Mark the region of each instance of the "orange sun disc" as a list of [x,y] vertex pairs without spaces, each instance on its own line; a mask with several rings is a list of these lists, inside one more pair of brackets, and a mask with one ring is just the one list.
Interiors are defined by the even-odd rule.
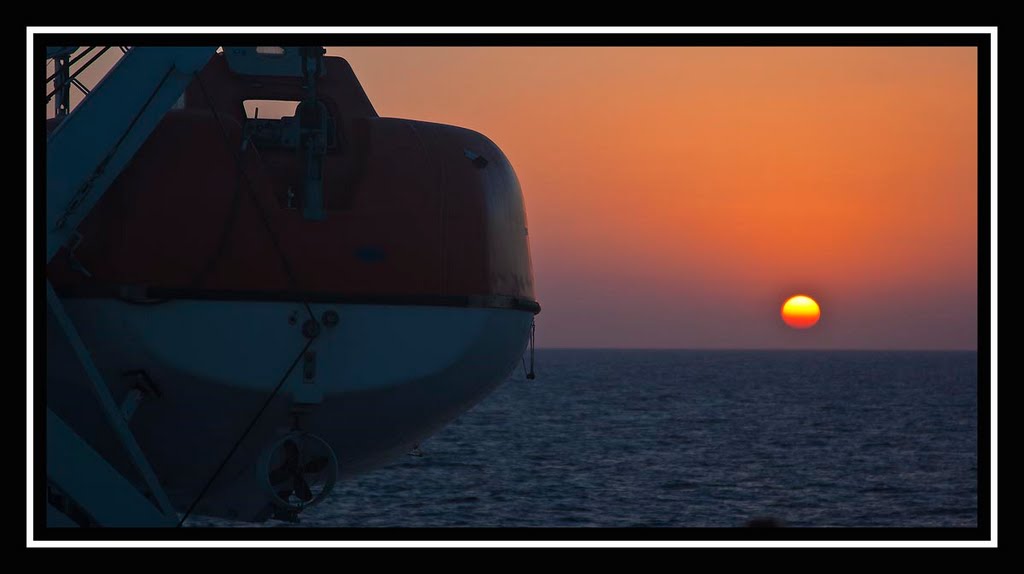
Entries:
[[787,325],[796,329],[806,329],[815,325],[820,320],[820,308],[817,302],[805,295],[796,295],[786,300],[782,307],[781,312],[782,318]]

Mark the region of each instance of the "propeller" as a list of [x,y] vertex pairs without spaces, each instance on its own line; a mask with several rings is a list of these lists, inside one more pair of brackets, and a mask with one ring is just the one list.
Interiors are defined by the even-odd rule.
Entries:
[[283,463],[269,472],[270,483],[276,488],[290,482],[290,487],[276,490],[278,496],[286,502],[292,494],[304,503],[309,502],[313,499],[314,495],[305,476],[316,476],[328,468],[329,460],[327,456],[314,456],[302,462],[302,454],[298,444],[293,440],[289,439],[282,444],[284,459]]

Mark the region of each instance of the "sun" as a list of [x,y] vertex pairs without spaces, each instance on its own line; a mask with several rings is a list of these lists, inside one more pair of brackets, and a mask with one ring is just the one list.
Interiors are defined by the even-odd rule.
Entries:
[[806,329],[815,325],[820,320],[820,308],[817,302],[813,299],[805,295],[795,295],[786,300],[782,307],[781,312],[782,318],[787,325],[796,329]]

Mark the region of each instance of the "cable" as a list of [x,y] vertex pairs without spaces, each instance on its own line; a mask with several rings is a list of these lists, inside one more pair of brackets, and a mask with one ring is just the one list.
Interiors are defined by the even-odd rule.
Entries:
[[[241,199],[241,175],[236,172],[235,186],[228,212],[221,233],[214,250],[203,267],[199,270],[188,284],[192,288],[199,289],[206,278],[215,268],[217,263],[225,253],[233,229],[240,213]],[[124,302],[139,305],[157,305],[166,303],[175,300],[171,298],[133,299],[116,293],[115,297]]]
[[530,345],[530,355],[531,359],[530,364],[530,371],[526,375],[526,379],[532,380],[536,378],[534,367],[535,363],[535,322],[531,322],[531,326],[529,343]]
[[190,283],[193,288],[200,288],[203,282],[206,278],[215,268],[217,263],[221,258],[225,252],[240,211],[241,201],[241,176],[236,174],[235,187],[227,217],[222,227],[221,235],[218,240],[216,249],[207,262],[199,271]]
[[194,509],[202,499],[241,444],[255,426],[259,419],[274,399],[300,360],[305,354],[315,339],[315,337],[309,339],[301,351],[295,358],[285,373],[278,382],[273,390],[229,451],[213,474],[208,480],[200,492],[190,505],[176,526],[180,528]]
[[[241,184],[240,177],[236,177],[235,191],[232,197],[232,202],[215,249],[205,264],[188,284],[195,289],[199,289],[206,278],[215,268],[217,263],[225,252],[230,236],[238,217],[241,197]],[[175,298],[150,298],[142,299],[126,297],[115,288],[115,297],[122,302],[137,305],[158,305],[170,302]]]
[[[194,287],[198,287],[214,268],[217,262],[222,257],[239,213],[241,178],[245,179],[251,199],[271,240],[290,283],[295,290],[299,291],[298,282],[288,259],[263,207],[255,195],[254,187],[250,178],[240,162],[239,151],[231,152],[237,170],[235,191],[232,197],[232,203],[215,250],[208,261],[198,272],[190,283]],[[219,127],[227,147],[231,150],[230,137],[206,90],[201,78],[198,72],[194,73],[207,104]],[[127,303],[143,305],[156,305],[170,302],[172,298],[144,299],[132,299],[117,294],[118,299]],[[266,167],[266,162],[256,145],[250,138],[246,138],[262,163]],[[315,316],[307,300],[302,299],[301,302],[310,318],[316,322]]]
[[[176,527],[181,527],[192,512],[209,490],[217,478],[279,392],[296,366],[318,335],[318,333],[310,337],[301,351],[293,361],[241,435],[236,441],[179,521]],[[232,152],[238,173],[246,182],[252,200],[270,237],[273,244],[279,255],[286,274],[293,287],[297,289],[298,285],[285,252],[281,246],[265,212],[255,195],[255,189],[242,165],[238,152]],[[204,98],[221,130],[227,149],[232,150],[229,135],[207,92],[199,74],[194,73]],[[208,271],[219,256],[219,249],[214,258],[200,273],[199,279]],[[312,321],[317,321],[307,300],[302,301]],[[221,237],[227,237],[227,228]],[[229,214],[233,225],[234,216]]]
[[[255,188],[252,183],[242,165],[241,160],[237,152],[231,152],[235,160],[235,165],[239,172],[246,181],[250,198],[255,206],[275,248],[279,254],[282,266],[293,288],[298,291],[298,284],[286,254],[280,244],[279,240],[270,223],[269,218],[255,194]],[[193,73],[204,99],[220,129],[226,146],[231,151],[230,137],[207,91],[198,71]],[[315,316],[308,302],[304,298],[301,302],[306,309],[312,321],[316,321]]]

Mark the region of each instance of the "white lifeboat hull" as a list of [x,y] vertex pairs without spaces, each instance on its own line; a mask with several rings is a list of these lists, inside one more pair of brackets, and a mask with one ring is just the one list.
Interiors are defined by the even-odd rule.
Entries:
[[[488,395],[519,365],[528,341],[533,317],[530,311],[501,308],[395,305],[313,304],[309,306],[321,325],[318,335],[308,348],[314,355],[311,369],[301,352],[308,341],[301,328],[310,316],[303,303],[175,300],[155,305],[133,304],[111,299],[67,299],[65,305],[116,400],[128,398],[137,376],[123,373],[145,371],[160,394],[146,397],[131,416],[130,428],[175,506],[182,510],[189,507],[293,364],[297,363],[256,424],[223,469],[194,512],[242,520],[264,520],[271,513],[254,468],[262,450],[278,438],[297,429],[322,437],[336,453],[341,478],[374,469],[402,455]],[[47,393],[50,407],[127,477],[132,468],[98,408],[81,408],[84,401],[95,401],[71,353],[53,325],[48,325]],[[331,310],[339,317],[334,327],[325,326],[322,317]]]

